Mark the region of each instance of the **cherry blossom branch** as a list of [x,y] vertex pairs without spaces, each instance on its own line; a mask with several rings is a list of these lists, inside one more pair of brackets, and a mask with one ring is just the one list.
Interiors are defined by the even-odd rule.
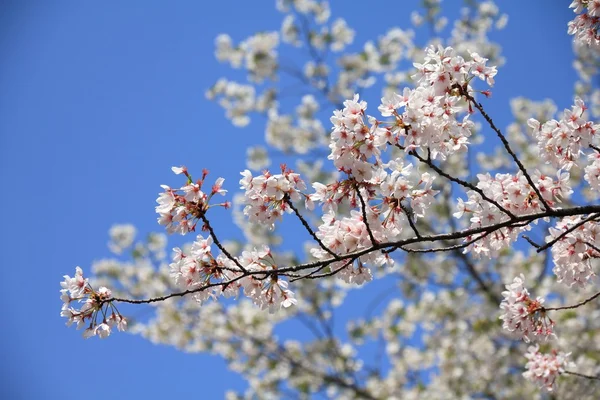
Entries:
[[247,272],[246,268],[234,257],[230,254],[227,250],[220,242],[218,238],[208,220],[204,212],[200,213],[200,218],[203,222],[206,229],[208,229],[209,233],[215,244],[228,259],[235,263],[235,264],[242,272]]
[[411,228],[415,234],[416,237],[420,239],[421,235],[417,229],[417,228],[414,222],[411,217],[411,214],[404,204],[400,201],[398,203],[400,207],[404,212],[406,215],[408,221]]
[[496,133],[502,142],[506,150],[517,165],[536,194],[542,204],[547,211],[551,210],[551,207],[545,201],[531,177],[523,165],[510,146],[506,138],[499,128],[496,127],[493,121],[485,111],[481,103],[479,103],[464,88],[459,85],[456,85],[460,93],[477,108],[489,125]]
[[599,248],[593,244],[587,241],[585,242],[584,243],[594,250],[599,254],[600,254],[600,248]]
[[[403,246],[398,247],[403,251],[411,253],[425,253],[446,252],[450,252],[462,249],[488,236],[488,235],[492,233],[491,231],[485,233],[482,235],[467,241],[460,244],[444,247],[431,248],[415,249],[407,248]],[[389,250],[383,250],[382,253],[389,253],[396,249],[391,249]]]
[[600,376],[595,376],[583,374],[571,371],[566,370],[562,373],[565,374],[571,375],[575,376],[592,380],[599,380],[600,382]]
[[[423,163],[427,165],[432,169],[439,175],[466,188],[467,188],[476,192],[486,201],[492,204],[507,215],[512,219],[516,216],[511,212],[505,208],[496,201],[488,197],[482,190],[468,182],[452,176],[447,173],[433,163],[431,159],[427,159],[418,154],[416,151],[410,151],[408,154],[413,156]],[[395,145],[400,148],[400,145]]]
[[358,186],[356,182],[357,181],[354,181],[354,185],[355,191],[357,194],[361,203],[361,209],[362,213],[363,221],[367,230],[368,234],[372,244],[376,244],[377,242],[374,236],[370,226],[368,222],[366,211],[366,204],[361,194]]
[[591,215],[587,218],[575,224],[563,232],[555,238],[549,242],[544,245],[538,247],[536,251],[538,253],[545,250],[549,248],[568,234],[586,223],[599,217],[600,213],[596,213]]
[[[350,259],[345,263],[341,266],[336,269],[329,272],[317,275],[315,275],[312,273],[307,275],[306,278],[309,279],[315,279],[332,276],[336,275],[336,274],[347,267],[355,261],[355,259]],[[328,266],[329,265],[325,265],[325,266],[315,271],[316,272],[320,271],[324,268]]]
[[581,302],[568,306],[556,307],[548,308],[542,307],[541,310],[544,311],[553,311],[564,310],[575,309],[584,305],[594,300],[599,297],[600,297],[600,291],[589,298]]
[[537,249],[538,249],[542,246],[534,242],[530,237],[526,235],[522,235],[522,236],[529,244]]
[[293,204],[287,195],[284,198],[285,203],[293,210],[298,219],[299,219],[306,230],[322,249],[335,258],[338,259],[339,255],[334,252],[327,247],[318,237],[314,231],[310,226],[306,220],[299,211]]
[[[434,242],[461,239],[480,233],[485,233],[489,234],[504,227],[517,226],[519,222],[525,225],[539,219],[550,217],[559,217],[579,215],[593,213],[600,213],[600,205],[591,205],[574,207],[570,209],[555,209],[539,213],[515,217],[515,219],[502,222],[484,227],[474,228],[448,233],[409,238],[393,242],[387,242],[377,243],[370,247],[330,259],[323,260],[270,270],[262,271],[251,271],[247,270],[238,276],[227,281],[209,283],[200,287],[153,298],[135,300],[115,297],[102,301],[102,304],[114,301],[135,304],[145,304],[163,301],[176,297],[181,297],[203,291],[213,287],[221,286],[225,288],[229,285],[247,276],[256,275],[266,276],[291,273],[313,268],[324,267],[332,263],[344,260],[355,260],[374,251],[383,250],[390,248],[399,248],[408,244],[424,242]],[[313,279],[334,275],[347,265],[328,273],[312,276]]]
[[[453,252],[463,263],[466,267],[467,271],[471,276],[477,283],[479,287],[488,297],[492,302],[497,303],[501,300],[500,299],[497,292],[493,291],[490,287],[481,276],[474,266],[471,260],[464,252],[459,251],[456,248]],[[452,219],[449,201],[446,201],[446,208],[449,221],[452,230],[456,232],[456,223],[454,219]],[[472,242],[475,242],[484,238],[493,232],[487,232],[473,239]]]
[[355,261],[355,259],[351,259],[347,261],[342,265],[342,266],[337,269],[330,272],[318,275],[314,275],[321,271],[329,265],[324,265],[321,267],[305,275],[299,275],[290,280],[291,283],[300,279],[315,279],[326,276],[332,276],[336,274],[343,269]]
[[[167,300],[171,298],[182,297],[191,294],[197,293],[208,289],[213,287],[222,286],[224,290],[224,288],[250,274],[255,274],[251,271],[247,271],[247,273],[234,278],[228,281],[224,282],[216,282],[210,283],[200,287],[193,289],[189,289],[181,292],[177,292],[171,293],[167,295],[145,299],[139,299],[139,300],[123,298],[114,297],[103,301],[101,304],[115,302],[113,301],[132,304],[148,304]],[[266,271],[262,273],[270,273]]]
[[599,148],[596,146],[592,144],[591,144],[588,146],[597,152],[600,153],[600,148]]

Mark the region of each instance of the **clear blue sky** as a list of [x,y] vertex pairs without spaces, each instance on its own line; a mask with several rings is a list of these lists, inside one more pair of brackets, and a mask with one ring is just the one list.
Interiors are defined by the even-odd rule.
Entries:
[[[258,2],[242,1],[20,1],[0,1],[0,170],[3,188],[0,198],[3,222],[0,261],[2,283],[1,300],[5,310],[0,337],[0,399],[80,398],[101,399],[105,394],[117,398],[220,398],[228,387],[242,388],[244,384],[216,356],[183,354],[170,347],[156,346],[134,335],[116,334],[106,341],[81,339],[81,332],[66,327],[60,317],[59,282],[79,264],[86,270],[93,260],[108,256],[107,229],[114,223],[133,222],[142,233],[158,230],[153,206],[161,183],[176,185],[169,167],[183,164],[197,171],[206,166],[217,176],[224,176],[229,190],[237,189],[238,172],[243,169],[247,145],[264,142],[259,118],[243,131],[231,126],[218,106],[204,99],[204,90],[229,71],[213,59],[213,37],[225,31],[237,41],[259,30],[278,30],[282,18],[271,1]],[[566,35],[566,23],[573,17],[565,2],[536,1],[501,2],[510,16],[508,28],[493,37],[503,44],[507,64],[500,69],[489,110],[503,128],[508,124],[509,98],[521,95],[537,99],[555,97],[560,109],[570,105],[574,73],[571,66],[570,38]],[[399,2],[376,1],[367,7],[361,2],[332,0],[333,17],[343,16],[357,32],[356,43],[363,43],[395,25],[406,28],[415,0]],[[226,218],[214,222],[227,237]]]

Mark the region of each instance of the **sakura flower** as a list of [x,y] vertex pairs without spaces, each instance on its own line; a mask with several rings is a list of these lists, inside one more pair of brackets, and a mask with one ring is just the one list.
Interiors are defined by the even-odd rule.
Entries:
[[593,220],[585,223],[565,235],[564,232],[581,223],[583,219],[580,215],[574,217],[565,217],[558,222],[555,227],[550,228],[548,237],[545,240],[551,241],[561,237],[552,247],[552,255],[555,266],[553,270],[557,277],[557,281],[565,284],[569,286],[574,286],[583,287],[597,275],[593,269],[591,261],[600,256],[596,250],[600,244],[600,227],[597,221]]
[[306,189],[305,184],[297,173],[295,173],[282,164],[281,169],[282,173],[274,175],[267,171],[261,175],[253,177],[250,171],[246,170],[241,173],[243,177],[240,181],[241,188],[245,189],[244,198],[245,205],[244,214],[247,215],[250,221],[262,223],[272,228],[275,221],[285,213],[290,213],[292,210],[287,203],[287,201],[297,201],[301,199],[302,195],[302,191]]
[[[202,186],[209,171],[204,170],[201,179],[193,182],[191,176],[185,167],[178,168],[173,166],[173,171],[177,174],[183,173],[187,176],[187,181],[185,185],[178,189],[173,189],[166,185],[161,185],[164,191],[161,193],[156,201],[159,204],[154,208],[159,215],[158,220],[159,224],[165,225],[168,233],[173,233],[178,232],[182,235],[195,230],[197,222],[208,209],[213,206],[208,203],[215,194],[224,195],[227,191],[221,188],[225,179],[218,177],[209,194],[202,192]],[[229,202],[214,205],[229,208]]]
[[529,347],[525,356],[528,360],[525,367],[528,370],[523,373],[524,377],[549,392],[553,391],[555,387],[556,379],[560,374],[565,372],[566,369],[575,367],[574,363],[567,360],[571,353],[558,352],[554,349],[548,354],[544,354],[539,351],[539,345]]
[[[88,279],[84,278],[81,268],[77,267],[75,277],[71,278],[65,274],[65,279],[61,284],[61,299],[63,302],[60,315],[67,318],[66,326],[71,326],[74,322],[79,329],[88,324],[88,328],[83,333],[84,338],[88,338],[97,335],[101,338],[107,338],[110,334],[110,324],[117,324],[119,330],[125,330],[127,325],[125,319],[117,312],[115,307],[111,307],[112,291],[102,285],[97,291],[89,284]],[[83,303],[79,309],[73,306],[75,303]],[[97,320],[101,315],[105,319],[99,324]],[[106,320],[108,316],[108,325]]]
[[533,339],[538,338],[546,339],[555,336],[553,331],[554,323],[546,314],[543,307],[544,299],[540,297],[534,300],[530,296],[528,291],[524,286],[524,277],[522,273],[520,276],[514,278],[513,283],[506,285],[506,291],[502,292],[504,298],[500,306],[504,313],[500,317],[503,321],[503,328],[528,343]]
[[100,338],[102,339],[106,338],[110,335],[111,331],[111,330],[110,326],[106,323],[102,323],[98,325],[97,325],[94,331],[94,335],[96,335]]

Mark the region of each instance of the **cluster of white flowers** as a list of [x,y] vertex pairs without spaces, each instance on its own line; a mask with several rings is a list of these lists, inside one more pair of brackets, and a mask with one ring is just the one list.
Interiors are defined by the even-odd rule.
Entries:
[[[596,0],[573,0],[569,7],[574,9],[574,11],[577,15],[568,25],[568,33],[575,36],[574,39],[574,43],[581,46],[588,46],[596,51],[600,51],[600,35],[598,34],[598,30],[600,22],[600,1]],[[586,11],[582,13],[585,9]]]
[[528,360],[526,367],[527,371],[523,372],[524,377],[534,382],[540,387],[552,392],[555,388],[555,384],[556,378],[568,368],[574,368],[574,364],[568,360],[571,353],[558,352],[554,350],[548,354],[540,353],[538,345],[529,347],[525,356]]
[[585,173],[584,178],[589,184],[591,189],[598,191],[600,191],[600,153],[596,152],[588,155],[589,164],[585,168]]
[[[493,1],[486,0],[474,3],[470,3],[469,7],[464,7],[460,9],[461,18],[455,20],[449,41],[449,45],[453,47],[459,54],[466,56],[475,49],[482,56],[492,61],[498,66],[503,64],[504,60],[501,54],[501,47],[492,41],[488,35],[492,29],[502,30],[506,26],[508,19],[507,15],[501,13],[497,5]],[[440,18],[436,16],[436,24]]]
[[266,128],[266,140],[268,144],[287,153],[292,151],[301,154],[306,154],[311,150],[325,143],[326,135],[325,129],[320,120],[315,118],[315,114],[319,111],[319,105],[313,95],[306,95],[302,97],[301,104],[297,106],[295,116],[291,115],[281,115],[276,112],[269,113]]
[[[266,275],[260,274],[255,274],[243,278],[240,282],[240,287],[242,287],[246,296],[252,299],[252,301],[262,309],[268,309],[271,313],[283,307],[287,308],[297,303],[293,292],[288,289],[288,282],[274,274],[265,279]],[[272,271],[277,269],[277,265],[268,246],[263,246],[261,250],[243,251],[239,262],[250,272],[263,272]]]
[[[380,162],[370,162],[371,156],[379,161],[381,152],[387,146],[388,142],[395,142],[395,137],[391,129],[382,128],[375,118],[365,116],[366,101],[359,101],[359,96],[355,95],[353,99],[344,101],[344,110],[336,110],[331,120],[334,126],[331,136],[330,148],[331,152],[328,157],[338,170],[351,176],[359,182],[371,180],[376,169],[375,164]],[[365,123],[368,118],[369,124]]]
[[[67,318],[67,327],[75,323],[78,329],[88,325],[83,334],[84,338],[89,338],[93,336],[97,336],[104,339],[110,335],[112,327],[116,326],[119,331],[125,330],[127,326],[127,321],[116,309],[112,303],[103,303],[112,298],[112,292],[107,288],[102,286],[96,292],[90,284],[87,278],[84,278],[82,269],[76,266],[76,271],[73,277],[66,275],[61,283],[61,299],[63,303],[61,310],[61,316]],[[84,304],[78,309],[73,307],[72,305],[75,301]],[[101,316],[102,318],[100,323],[97,322]],[[111,315],[107,315],[110,308]]]
[[394,96],[385,103],[391,113],[401,107],[405,107],[404,113],[398,116],[397,124],[402,128],[403,144],[407,151],[418,149],[428,149],[433,159],[439,158],[444,159],[451,153],[465,150],[474,125],[469,119],[468,114],[459,120],[459,115],[471,110],[461,98],[466,94],[471,94],[474,90],[468,85],[474,76],[486,81],[489,85],[493,85],[497,67],[486,67],[486,59],[475,53],[470,53],[471,61],[466,61],[451,48],[431,47],[427,49],[424,63],[415,63],[418,72],[414,77],[420,85],[413,91],[404,91],[403,96]]
[[[573,286],[584,287],[590,280],[596,276],[591,261],[596,258],[600,257],[600,252],[597,250],[600,246],[600,227],[596,218],[584,223],[584,218],[580,216],[566,217],[557,222],[556,226],[550,229],[547,241],[555,240],[558,236],[562,236],[552,247],[552,252],[553,260],[555,265],[553,271],[557,277],[557,281],[569,286]],[[566,230],[571,230],[565,235]]]
[[110,240],[109,244],[109,248],[113,253],[117,254],[121,254],[123,250],[131,246],[135,238],[136,233],[136,229],[133,225],[129,224],[120,224],[118,225],[114,225],[110,228],[109,232]]
[[542,125],[535,119],[529,119],[528,123],[538,141],[538,145],[540,157],[544,160],[559,168],[569,170],[572,166],[580,157],[584,150],[588,148],[593,141],[600,129],[600,125],[587,121],[584,114],[587,108],[581,98],[576,98],[575,103],[571,110],[565,108],[563,117],[560,121],[552,120],[548,121]]
[[277,68],[277,53],[276,49],[279,43],[279,36],[277,32],[267,32],[255,34],[239,44],[239,46],[234,46],[231,37],[225,34],[220,35],[215,39],[216,49],[215,55],[219,61],[229,62],[232,67],[237,68],[243,67],[248,70],[251,80],[259,83],[268,78],[272,78]]
[[[489,173],[476,175],[479,181],[477,186],[487,198],[493,200],[507,211],[517,216],[538,213],[544,211],[541,203],[536,193],[522,172],[515,174],[497,174],[493,178]],[[480,228],[496,224],[511,219],[507,213],[483,198],[479,192],[468,191],[468,201],[458,200],[457,211],[453,214],[457,218],[462,218],[465,213],[471,215],[471,228]],[[529,230],[530,226],[518,227],[513,226],[496,230],[491,234],[478,234],[481,238],[467,248],[477,255],[494,256],[502,249],[507,247],[517,239],[519,234],[525,230]],[[558,171],[555,180],[536,171],[532,179],[546,203],[552,206],[573,194],[569,183],[569,173]],[[475,238],[467,237],[466,242]]]
[[206,97],[211,100],[217,99],[220,106],[225,109],[226,117],[231,120],[233,125],[239,127],[245,127],[250,121],[249,113],[253,112],[258,112],[265,113],[277,107],[277,103],[274,97],[274,92],[271,90],[267,90],[257,97],[254,86],[242,84],[224,79],[219,79],[206,93]]
[[324,0],[276,0],[276,8],[281,12],[291,12],[292,8],[300,14],[307,15],[313,15],[317,23],[321,24],[325,23],[330,18],[331,12],[328,1]]
[[223,254],[214,257],[211,248],[213,241],[212,237],[205,238],[199,234],[197,238],[193,243],[188,254],[178,248],[174,248],[175,256],[170,266],[170,276],[181,289],[193,292],[193,298],[201,303],[210,298],[215,299],[219,296],[230,297],[237,297],[240,289],[257,305],[263,309],[268,308],[272,313],[282,307],[286,308],[297,303],[293,293],[288,288],[288,282],[272,274],[268,277],[263,274],[256,274],[256,272],[271,271],[277,269],[277,265],[271,255],[269,248],[265,246],[259,251],[245,251],[239,259],[232,259]]
[[[201,179],[194,183],[191,176],[185,167],[173,167],[172,169],[175,174],[184,174],[187,178],[187,184],[178,189],[173,189],[166,185],[160,185],[164,190],[159,196],[157,200],[158,206],[154,207],[159,215],[158,221],[160,225],[165,225],[168,233],[179,233],[183,235],[189,232],[195,231],[197,222],[206,211],[210,207],[208,203],[214,194],[224,195],[227,191],[222,188],[224,178],[218,178],[213,186],[209,194],[204,193],[201,189],[208,171],[205,170]],[[226,202],[218,205],[228,208],[230,203]]]
[[264,224],[270,227],[274,225],[276,219],[280,218],[284,212],[291,213],[292,210],[287,203],[288,200],[297,201],[301,199],[302,195],[301,191],[307,188],[298,174],[289,169],[283,164],[281,168],[282,173],[273,175],[267,170],[263,174],[253,177],[251,172],[246,170],[240,174],[244,177],[240,180],[241,189],[244,189],[245,203],[244,214],[247,215],[250,221]]
[[501,294],[505,297],[499,307],[503,310],[503,314],[499,318],[503,320],[503,329],[513,333],[515,337],[522,339],[526,342],[540,338],[546,339],[549,337],[556,337],[553,330],[554,322],[546,314],[543,307],[545,300],[540,296],[533,300],[524,285],[524,275],[523,274],[514,278],[513,282],[505,287],[508,289]]
[[[317,247],[311,248],[311,254],[318,259],[331,259],[331,252],[340,255],[352,253],[358,250],[369,248],[373,245],[362,215],[359,211],[353,210],[350,217],[336,218],[335,214],[331,212],[323,215],[323,221],[316,235],[329,251]],[[360,285],[371,280],[372,276],[370,269],[363,264],[366,263],[379,266],[390,261],[389,257],[381,253],[373,252],[359,257],[355,267],[353,262],[342,260],[329,265],[330,271],[338,271],[335,276],[349,283]],[[376,217],[369,220],[369,225],[376,240],[380,240],[382,236],[381,229],[377,229]]]

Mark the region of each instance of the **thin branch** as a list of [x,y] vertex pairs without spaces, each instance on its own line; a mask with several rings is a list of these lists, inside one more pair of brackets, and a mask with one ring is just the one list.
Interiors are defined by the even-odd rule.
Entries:
[[247,271],[237,259],[230,254],[227,250],[220,242],[211,225],[206,217],[205,213],[200,213],[200,217],[204,224],[204,226],[208,229],[209,233],[215,244],[228,259],[235,263],[235,264],[242,272],[246,273]]
[[589,242],[586,241],[585,244],[592,248],[594,250],[598,253],[600,254],[600,248],[599,248],[593,244]]
[[411,228],[415,234],[417,238],[421,238],[421,234],[419,233],[415,224],[411,217],[411,214],[404,204],[403,205],[399,200],[399,205],[406,215],[408,221]]
[[366,227],[370,239],[372,244],[374,245],[374,244],[378,243],[375,238],[369,224],[367,219],[366,208],[366,203],[361,194],[358,186],[356,182],[357,181],[354,181],[354,185],[355,191],[357,194],[361,203],[361,206],[363,221]]
[[222,286],[224,288],[242,278],[253,272],[247,272],[247,275],[241,275],[230,280],[225,282],[213,282],[197,288],[173,293],[163,296],[145,299],[136,300],[132,299],[120,298],[115,297],[102,301],[101,304],[108,303],[115,301],[120,302],[134,304],[148,304],[156,302],[164,301],[168,299],[178,297],[182,297],[191,294],[197,293],[208,289],[213,287]]
[[284,198],[285,203],[293,210],[295,214],[307,231],[311,236],[319,245],[322,249],[337,259],[339,258],[339,255],[334,252],[327,247],[317,236],[303,216],[302,216],[297,208],[293,204],[287,195]]
[[325,273],[317,275],[313,275],[309,274],[306,278],[311,279],[315,279],[332,276],[336,275],[339,272],[347,267],[355,261],[355,259],[351,259],[340,267],[327,273]]
[[[410,238],[392,242],[377,243],[370,247],[342,255],[337,259],[327,259],[265,271],[246,271],[236,277],[224,282],[213,282],[200,287],[158,297],[138,300],[119,298],[110,298],[101,303],[116,301],[134,304],[147,304],[166,300],[170,298],[179,297],[200,292],[209,288],[221,286],[225,288],[229,285],[247,276],[260,275],[281,275],[309,269],[323,267],[335,262],[343,260],[349,260],[348,264],[361,256],[368,254],[374,251],[384,250],[393,247],[397,248],[414,243],[443,241],[461,239],[482,233],[490,234],[501,228],[528,224],[539,219],[550,217],[560,217],[600,213],[600,205],[578,206],[570,209],[554,209],[544,212],[516,217],[515,220],[504,221],[496,224],[483,227],[466,229],[449,233],[424,236],[417,238]],[[327,273],[310,277],[317,278],[334,275],[343,268]]]
[[544,245],[541,246],[536,250],[538,254],[539,253],[554,245],[554,244],[560,240],[565,236],[579,227],[592,220],[600,216],[599,212],[591,215],[587,218],[577,223],[568,229],[563,232],[558,236],[549,242]]
[[600,148],[597,148],[599,147],[592,145],[594,144],[591,144],[588,146],[597,152],[600,153]]
[[558,307],[548,308],[542,307],[542,311],[553,311],[564,310],[575,309],[584,305],[590,302],[599,297],[600,297],[600,291],[589,298],[579,303],[574,304],[574,305]]
[[466,188],[467,188],[476,192],[486,201],[492,204],[507,215],[513,220],[516,216],[511,212],[505,208],[496,201],[490,198],[479,188],[475,186],[470,183],[450,175],[445,172],[433,163],[430,159],[426,159],[420,155],[415,151],[410,151],[408,154],[413,156],[423,163],[427,165],[432,169],[439,175]]
[[537,249],[538,249],[542,246],[536,243],[530,238],[526,235],[522,235],[523,238],[531,245]]
[[600,382],[600,376],[593,376],[579,373],[571,371],[565,371],[562,373],[571,375],[588,379],[593,380],[599,380]]
[[478,110],[503,143],[504,147],[517,165],[536,194],[546,211],[553,210],[545,201],[531,177],[523,165],[510,146],[506,138],[499,128],[496,127],[493,121],[485,111],[481,103],[478,103],[464,88],[459,85],[456,85],[463,96],[472,103]]

